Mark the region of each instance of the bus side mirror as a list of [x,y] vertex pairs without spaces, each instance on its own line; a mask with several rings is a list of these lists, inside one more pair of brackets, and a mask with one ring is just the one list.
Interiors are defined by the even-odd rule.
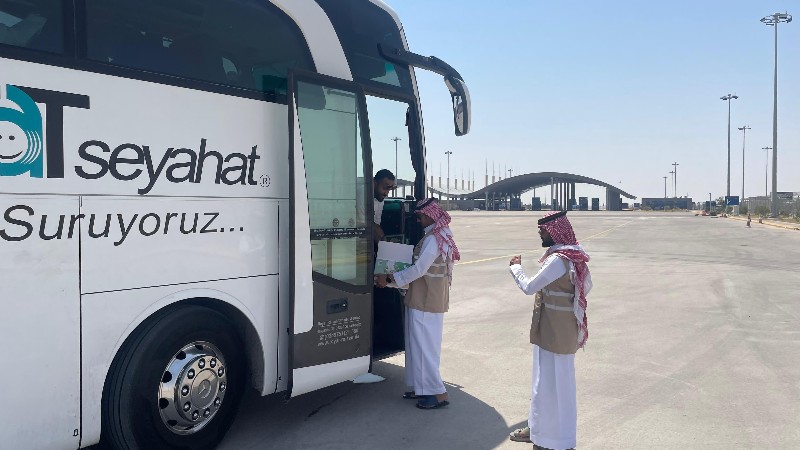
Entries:
[[450,92],[453,106],[455,132],[456,136],[461,136],[465,135],[469,132],[471,123],[471,105],[468,88],[462,80],[451,76],[445,76],[445,84]]
[[471,104],[468,90],[460,74],[445,62],[435,57],[425,57],[408,51],[404,49],[389,47],[379,42],[379,53],[387,60],[391,62],[416,67],[434,72],[444,76],[445,84],[450,92],[453,106],[455,133],[458,137],[465,135],[470,131],[471,117]]

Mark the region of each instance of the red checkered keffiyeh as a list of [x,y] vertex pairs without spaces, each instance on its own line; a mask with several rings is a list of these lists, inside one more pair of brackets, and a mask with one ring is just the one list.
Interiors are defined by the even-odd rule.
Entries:
[[[448,265],[448,277],[451,282],[454,262],[460,260],[460,253],[454,241],[452,232],[449,227],[451,221],[451,217],[446,211],[442,210],[438,203],[431,198],[426,198],[417,203],[416,211],[421,213],[431,218],[435,222],[432,233],[436,239],[440,253]],[[449,245],[448,251],[445,251],[445,244]]]
[[586,313],[587,303],[585,291],[589,271],[587,263],[590,259],[577,240],[570,222],[566,216],[566,211],[547,213],[539,222],[539,226],[547,231],[552,237],[555,244],[547,249],[538,262],[543,263],[550,255],[554,254],[573,263],[575,270],[576,302],[574,302],[574,311],[579,328],[578,343],[579,349],[584,346],[588,338],[588,322]]

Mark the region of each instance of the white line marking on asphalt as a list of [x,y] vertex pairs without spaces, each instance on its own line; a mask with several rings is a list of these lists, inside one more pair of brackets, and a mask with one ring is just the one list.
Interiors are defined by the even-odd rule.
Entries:
[[[464,265],[499,260],[499,259],[510,258],[519,255],[538,253],[538,249],[537,251],[530,251],[520,252],[513,254],[494,257],[470,261],[462,262],[457,262],[456,265]],[[615,230],[625,226],[635,221],[633,220],[627,222],[591,236],[580,241],[585,242],[596,238],[601,237]]]

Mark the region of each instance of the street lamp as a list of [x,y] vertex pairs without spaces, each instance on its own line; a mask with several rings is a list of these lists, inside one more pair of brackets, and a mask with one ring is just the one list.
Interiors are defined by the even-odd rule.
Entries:
[[772,148],[773,152],[773,173],[771,202],[771,216],[774,217],[777,215],[777,110],[777,83],[778,75],[777,71],[778,65],[778,24],[782,22],[787,23],[792,22],[792,16],[787,13],[776,13],[762,18],[761,22],[769,26],[773,26],[775,31],[774,36],[774,95],[773,118],[773,144]]
[[671,171],[669,172],[672,177],[673,181],[673,186],[675,182],[675,180],[674,182],[675,178],[675,171]]
[[663,176],[664,182],[664,204],[663,208],[665,211],[666,207],[667,191],[667,176]]
[[398,137],[393,137],[395,138],[389,139],[395,142],[395,153],[396,159],[395,157],[396,162],[395,167],[395,174],[394,172],[395,177],[399,179],[398,166],[398,141],[402,140],[402,139]]
[[676,162],[672,164],[674,168],[674,178],[673,182],[674,188],[674,197],[678,198],[677,197],[677,165],[680,165]]
[[744,124],[743,128],[742,126],[737,129],[743,132],[743,154],[742,161],[743,159],[742,180],[742,194],[740,200],[740,204],[744,201],[745,195],[745,188],[744,190],[745,182],[745,156],[746,134],[747,129],[748,130],[752,128]]
[[764,149],[766,153],[765,170],[765,197],[769,197],[768,184],[768,174],[769,154],[769,150],[773,149],[772,148],[772,147],[767,146],[762,148],[763,151]]
[[720,97],[720,99],[728,102],[728,124],[727,155],[728,153],[727,162],[727,185],[726,196],[730,196],[730,120],[731,110],[730,99],[738,99],[738,96],[734,94],[727,94],[727,95]]
[[450,156],[454,153],[451,151],[446,151],[445,153],[447,157],[447,201],[446,206],[447,210],[449,210],[450,190],[449,176],[450,174]]

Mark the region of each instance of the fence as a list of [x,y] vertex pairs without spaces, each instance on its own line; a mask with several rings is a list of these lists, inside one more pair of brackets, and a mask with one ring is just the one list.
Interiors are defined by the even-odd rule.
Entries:
[[[786,216],[800,219],[800,196],[795,196],[794,199],[777,200],[778,204],[777,209],[779,216]],[[743,205],[747,206],[749,213],[755,215],[756,211],[765,210],[770,211],[770,197],[761,197],[753,197],[745,199],[742,203]]]

